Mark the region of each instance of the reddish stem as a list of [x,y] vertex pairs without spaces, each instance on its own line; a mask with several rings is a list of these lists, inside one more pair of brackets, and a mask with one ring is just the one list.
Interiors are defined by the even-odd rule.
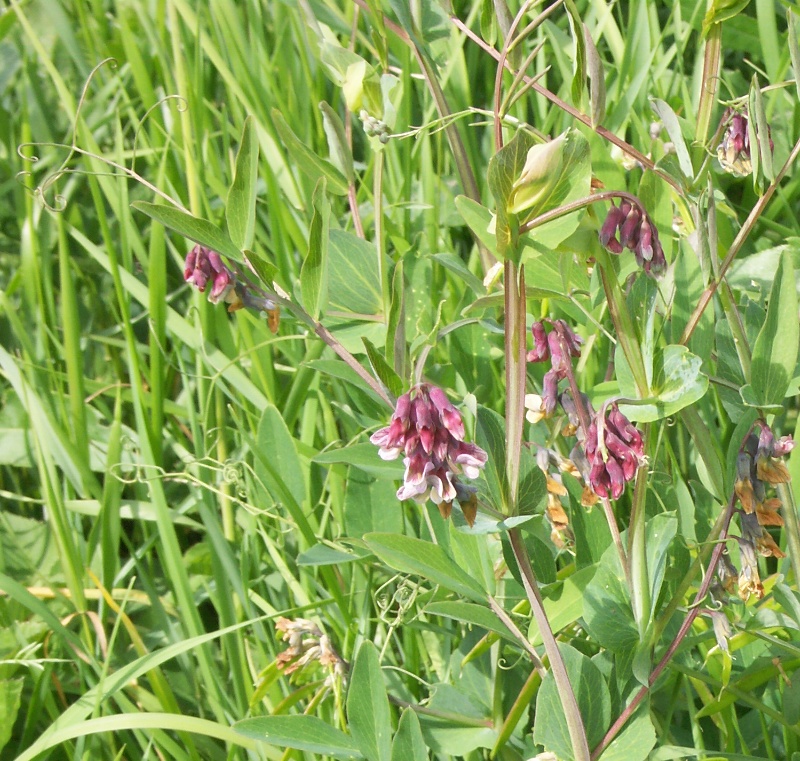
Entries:
[[592,761],[596,760],[608,746],[633,714],[666,667],[688,632],[700,611],[699,604],[707,594],[717,565],[724,549],[724,542],[726,538],[729,525],[733,515],[736,498],[735,492],[731,497],[726,509],[725,520],[718,541],[712,553],[709,564],[697,593],[688,613],[679,631],[650,675],[647,686],[642,687],[623,711],[591,754]]

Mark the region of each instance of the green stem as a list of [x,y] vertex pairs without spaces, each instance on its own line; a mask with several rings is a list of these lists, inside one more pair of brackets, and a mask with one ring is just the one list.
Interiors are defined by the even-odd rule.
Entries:
[[510,259],[505,262],[505,286],[504,290],[506,323],[505,338],[506,370],[506,471],[508,490],[506,507],[510,515],[515,515],[517,511],[522,434],[525,417],[524,401],[526,376],[526,305],[524,267],[518,268]]
[[377,256],[378,270],[382,296],[384,322],[388,321],[391,299],[390,284],[385,259],[384,227],[383,222],[383,200],[382,191],[383,185],[384,151],[377,151],[375,155],[373,194],[375,241]]
[[545,611],[534,573],[519,528],[509,530],[509,538],[528,599],[542,639],[565,717],[572,747],[574,761],[589,761],[590,756],[585,729],[574,692],[568,676],[564,662]]
[[[647,489],[648,471],[647,467],[641,467],[637,473],[632,503],[629,530],[629,544],[628,557],[630,564],[631,597],[634,616],[639,630],[640,642],[644,643],[651,616],[651,600],[649,578],[647,565],[645,531],[646,526],[645,507]],[[643,435],[646,452],[650,439],[651,425],[645,425]]]
[[790,483],[781,483],[776,485],[776,491],[782,503],[782,512],[784,520],[784,529],[786,533],[790,560],[794,574],[796,584],[800,576],[800,526],[798,522],[798,515],[793,490]]
[[707,137],[718,88],[721,50],[722,28],[721,23],[715,23],[710,28],[705,45],[703,71],[695,136],[694,163],[700,165],[706,156],[705,143]]
[[605,250],[601,250],[596,256],[611,318],[615,328],[618,340],[633,375],[638,392],[641,398],[647,398],[650,394],[644,363],[639,344],[636,337],[636,331],[629,313],[609,256]]

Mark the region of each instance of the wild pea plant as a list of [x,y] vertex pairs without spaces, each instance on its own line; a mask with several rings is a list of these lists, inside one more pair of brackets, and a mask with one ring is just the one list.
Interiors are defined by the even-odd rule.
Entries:
[[[309,80],[324,78],[327,97],[313,115],[296,92],[272,88],[284,107],[266,111],[221,74],[241,100],[238,145],[226,144],[229,182],[203,187],[189,141],[172,157],[193,179],[184,201],[154,162],[138,170],[120,132],[117,158],[72,144],[96,173],[106,165],[141,184],[131,191],[137,226],[145,217],[195,243],[183,260],[183,280],[206,297],[196,297],[196,373],[176,373],[184,390],[205,389],[204,417],[189,415],[196,455],[182,458],[201,496],[202,541],[176,533],[163,491],[170,448],[185,455],[190,437],[160,441],[164,413],[149,427],[143,390],[135,391],[137,489],[154,502],[159,535],[129,555],[145,559],[154,542],[177,607],[208,692],[195,690],[205,718],[181,724],[172,714],[194,715],[187,699],[152,671],[152,689],[163,710],[151,726],[184,734],[152,738],[157,747],[197,757],[191,733],[216,739],[203,753],[264,757],[464,758],[549,759],[789,758],[799,750],[798,630],[800,534],[793,485],[799,336],[794,223],[800,66],[795,14],[777,18],[772,4],[678,4],[670,11],[641,1],[622,9],[573,1],[457,4],[451,16],[437,3],[359,1],[278,11],[301,31]],[[757,22],[763,40],[786,39],[786,50],[762,45],[765,72],[725,58],[725,31],[741,32]],[[201,572],[216,619],[213,638],[193,606],[204,597],[181,565],[205,551],[214,570]],[[160,399],[168,393],[158,363],[169,336],[153,301],[148,366]],[[219,491],[220,517],[200,444],[214,431],[217,461],[238,469]],[[119,585],[120,569],[102,539],[100,590]],[[155,242],[148,287],[164,296],[165,253]],[[135,288],[114,260],[109,267],[120,305]],[[24,759],[61,741],[52,729],[25,748]],[[209,106],[189,99],[179,117],[185,139],[192,113]],[[137,356],[133,322],[122,306],[128,351]],[[225,650],[207,650],[225,626]],[[45,199],[67,165],[41,186]],[[272,620],[274,635],[253,615],[259,610]],[[104,513],[101,532],[120,531]],[[133,732],[141,725],[120,719],[118,729]]]

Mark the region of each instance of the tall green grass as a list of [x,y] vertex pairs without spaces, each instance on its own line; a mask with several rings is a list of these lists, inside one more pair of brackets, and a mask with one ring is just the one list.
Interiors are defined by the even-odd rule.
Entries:
[[[325,100],[352,127],[360,220],[388,259],[403,262],[407,285],[404,325],[408,341],[432,345],[425,374],[460,395],[475,394],[486,407],[503,411],[502,338],[495,313],[461,318],[462,311],[484,288],[482,258],[453,200],[464,191],[447,134],[432,128],[395,142],[378,160],[319,57],[316,24],[374,62],[386,51],[400,87],[397,132],[438,125],[436,108],[412,52],[391,30],[377,31],[367,12],[350,2],[118,0],[88,4],[71,0],[16,0],[0,14],[0,671],[0,754],[5,758],[279,759],[299,756],[233,732],[231,724],[251,716],[310,713],[339,727],[343,709],[316,673],[293,683],[274,664],[284,645],[273,630],[277,616],[317,619],[348,661],[364,640],[377,643],[390,692],[400,701],[423,705],[421,715],[455,722],[437,757],[485,758],[501,727],[513,741],[498,748],[500,759],[528,758],[537,752],[511,695],[533,695],[531,668],[508,668],[501,645],[483,638],[484,630],[425,612],[442,594],[413,575],[396,574],[365,554],[359,538],[369,531],[400,532],[441,542],[512,607],[522,596],[516,582],[496,579],[495,547],[470,536],[451,539],[435,514],[399,506],[383,469],[353,467],[331,453],[344,444],[362,443],[388,414],[305,325],[286,313],[275,335],[261,316],[216,308],[182,282],[183,259],[191,243],[130,209],[135,200],[153,201],[156,188],[195,214],[221,223],[244,119],[253,117],[260,150],[255,248],[276,266],[278,284],[293,294],[308,245],[315,177],[296,165],[275,125],[275,108],[305,146],[325,157],[329,150],[319,103]],[[589,0],[577,4],[606,64],[607,130],[650,152],[651,96],[688,109],[677,116],[692,122],[701,84],[699,30],[707,4],[691,0],[673,4]],[[799,749],[797,727],[775,702],[792,684],[753,694],[743,680],[730,703],[705,717],[728,678],[711,652],[711,630],[699,623],[692,644],[653,703],[660,744],[713,749],[726,757],[789,757]],[[435,67],[471,167],[485,168],[494,150],[484,114],[492,109],[495,63],[441,14],[433,14]],[[721,98],[746,93],[753,72],[776,84],[793,77],[783,18],[772,0],[759,0],[724,26]],[[533,62],[542,84],[568,101],[573,74],[569,25],[559,13],[536,33],[548,51]],[[790,241],[796,255],[798,174],[791,173],[760,221],[755,246],[763,250]],[[775,121],[776,156],[786,157],[800,121],[793,82],[768,93],[766,114]],[[721,240],[728,243],[757,198],[752,184],[724,180],[717,213]],[[510,112],[548,135],[563,131],[573,119],[540,96],[527,95]],[[746,668],[777,648],[789,673],[797,669],[797,647],[783,629],[777,642],[741,633]],[[340,340],[366,362],[360,336],[380,337],[381,323],[342,316],[336,329]],[[455,15],[491,39],[488,2],[453,2]],[[606,307],[596,297],[565,305],[565,312],[603,322]],[[353,232],[356,224],[345,197],[333,197],[332,228]],[[604,185],[625,187],[626,172],[610,159],[594,168]],[[674,462],[688,463],[689,436],[677,435],[668,443]],[[478,196],[491,205],[485,172],[476,172]],[[380,282],[366,294],[384,305],[387,293]],[[430,685],[457,682],[439,695],[430,702]],[[568,635],[581,639],[577,615],[567,623]],[[785,615],[777,602],[765,609],[764,618]],[[590,362],[587,372],[600,381],[606,369]],[[794,401],[783,425],[789,432],[796,418]],[[778,724],[784,756],[772,751]],[[576,569],[561,561],[558,574],[565,579]],[[602,531],[594,513],[584,531]],[[713,104],[712,132],[724,108]]]

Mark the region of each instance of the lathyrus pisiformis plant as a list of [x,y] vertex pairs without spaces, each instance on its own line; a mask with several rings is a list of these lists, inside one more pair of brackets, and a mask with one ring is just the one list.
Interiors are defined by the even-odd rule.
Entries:
[[[353,44],[323,18],[306,18],[320,69],[332,79],[331,102],[319,104],[329,158],[304,143],[286,115],[274,110],[271,124],[246,119],[224,208],[226,229],[177,205],[135,203],[135,209],[198,244],[186,258],[185,281],[232,309],[269,313],[274,331],[303,328],[316,335],[348,366],[312,361],[338,401],[340,443],[333,441],[314,461],[345,476],[352,525],[388,526],[402,513],[402,530],[359,533],[335,523],[321,539],[358,550],[353,562],[366,573],[348,577],[377,587],[388,569],[416,580],[416,593],[391,622],[379,594],[342,629],[336,676],[348,682],[346,706],[337,703],[339,730],[308,716],[247,718],[236,730],[265,742],[308,749],[308,732],[319,733],[315,753],[423,759],[428,751],[475,758],[487,748],[491,758],[645,759],[654,746],[681,746],[692,740],[672,733],[668,717],[685,711],[709,747],[746,750],[776,742],[775,730],[742,728],[730,706],[781,705],[777,672],[745,670],[781,650],[798,596],[795,569],[800,548],[788,435],[795,413],[798,314],[793,249],[781,245],[755,255],[765,271],[754,289],[746,255],[767,246],[782,225],[764,214],[800,150],[789,130],[787,89],[754,81],[720,106],[722,28],[744,10],[713,2],[691,44],[699,64],[695,97],[655,72],[633,84],[634,64],[610,75],[607,64],[621,54],[591,5],[482,3],[480,16],[447,15],[438,4],[378,3],[360,0],[347,9]],[[263,132],[280,141],[303,202],[296,214],[308,246],[275,264],[269,234],[257,217]],[[497,72],[488,90],[455,85],[447,56],[456,38],[481,72]],[[392,677],[391,702],[403,709],[395,722],[380,667],[407,665],[423,686]],[[462,122],[477,115],[488,120],[464,129]],[[786,31],[797,50],[792,16]]]

